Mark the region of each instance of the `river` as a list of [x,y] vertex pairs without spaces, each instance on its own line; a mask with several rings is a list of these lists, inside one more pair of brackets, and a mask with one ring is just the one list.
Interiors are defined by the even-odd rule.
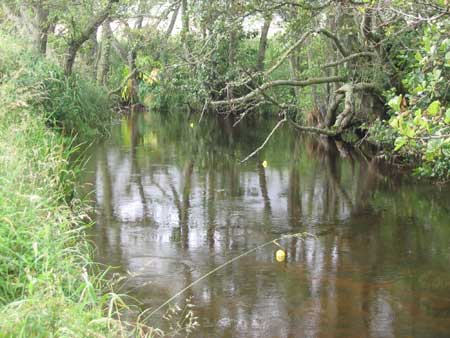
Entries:
[[[450,337],[450,188],[414,180],[398,169],[375,163],[361,152],[323,138],[303,136],[286,127],[278,131],[263,150],[245,164],[238,163],[262,143],[276,122],[250,121],[236,127],[228,120],[187,121],[178,116],[143,113],[118,122],[112,129],[111,137],[92,147],[83,180],[94,192],[91,197],[95,206],[95,226],[89,232],[97,247],[97,261],[115,267],[114,271],[131,274],[122,291],[138,299],[142,309],[154,309],[182,289],[216,267],[259,245],[288,234],[303,233],[303,237],[286,238],[245,256],[199,282],[171,303],[184,308],[188,299],[200,325],[190,337],[431,337]],[[167,329],[167,324],[162,317],[167,307],[150,318],[151,324]],[[285,262],[278,262],[274,257],[280,245],[287,253]]]

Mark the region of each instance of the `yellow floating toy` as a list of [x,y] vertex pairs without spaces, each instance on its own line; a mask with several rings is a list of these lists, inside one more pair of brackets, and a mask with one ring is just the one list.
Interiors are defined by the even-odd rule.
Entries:
[[275,256],[276,260],[279,262],[284,262],[286,258],[286,254],[284,250],[280,249],[276,251]]
[[268,163],[265,159],[262,163],[262,165],[265,169],[268,165]]

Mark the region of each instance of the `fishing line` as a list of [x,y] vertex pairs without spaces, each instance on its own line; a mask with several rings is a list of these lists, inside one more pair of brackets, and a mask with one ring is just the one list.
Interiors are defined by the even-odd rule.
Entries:
[[[169,304],[179,296],[206,278],[230,264],[249,254],[254,252],[267,246],[273,244],[280,247],[279,241],[285,239],[292,238],[296,237],[302,240],[306,237],[316,237],[308,233],[295,233],[297,234],[282,235],[284,236],[269,241],[253,248],[222,264],[207,273],[184,288],[178,292],[162,304],[155,309],[146,317],[144,321],[146,321],[156,313]],[[145,313],[148,310],[146,310],[140,314],[138,318],[140,319]]]

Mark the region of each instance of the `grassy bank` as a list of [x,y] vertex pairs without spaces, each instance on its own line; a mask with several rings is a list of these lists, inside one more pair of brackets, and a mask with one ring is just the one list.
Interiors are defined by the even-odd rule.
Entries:
[[96,275],[90,254],[91,250],[84,235],[83,206],[79,201],[67,198],[74,185],[74,170],[69,167],[68,158],[73,150],[71,138],[61,136],[80,131],[97,133],[101,124],[108,120],[109,112],[98,114],[107,102],[99,94],[100,90],[78,77],[65,80],[58,66],[27,53],[26,47],[6,36],[0,36],[0,337],[95,337],[120,335],[120,325],[113,320],[115,296],[107,291],[108,286]]

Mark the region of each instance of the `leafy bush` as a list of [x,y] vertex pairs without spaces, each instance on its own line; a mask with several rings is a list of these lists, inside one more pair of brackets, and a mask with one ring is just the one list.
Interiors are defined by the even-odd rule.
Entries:
[[0,34],[0,81],[13,81],[20,88],[26,88],[28,92],[33,92],[37,95],[31,97],[28,103],[33,105],[34,111],[42,114],[50,125],[60,127],[65,133],[72,134],[76,133],[86,136],[106,132],[109,126],[111,118],[111,103],[105,91],[80,75],[76,73],[67,79],[64,75],[63,70],[58,66],[27,50],[26,46],[19,41],[13,41],[10,37]]
[[[409,53],[397,56],[398,64],[404,68],[404,77],[402,83],[407,93],[396,94],[393,89],[385,94],[390,108],[389,135],[396,136],[393,142],[394,150],[404,157],[420,159],[420,164],[416,170],[417,175],[442,179],[450,179],[450,40],[448,33],[450,26],[449,19],[426,26],[422,32],[417,47]],[[376,139],[380,128],[375,124],[371,129],[372,136]]]

